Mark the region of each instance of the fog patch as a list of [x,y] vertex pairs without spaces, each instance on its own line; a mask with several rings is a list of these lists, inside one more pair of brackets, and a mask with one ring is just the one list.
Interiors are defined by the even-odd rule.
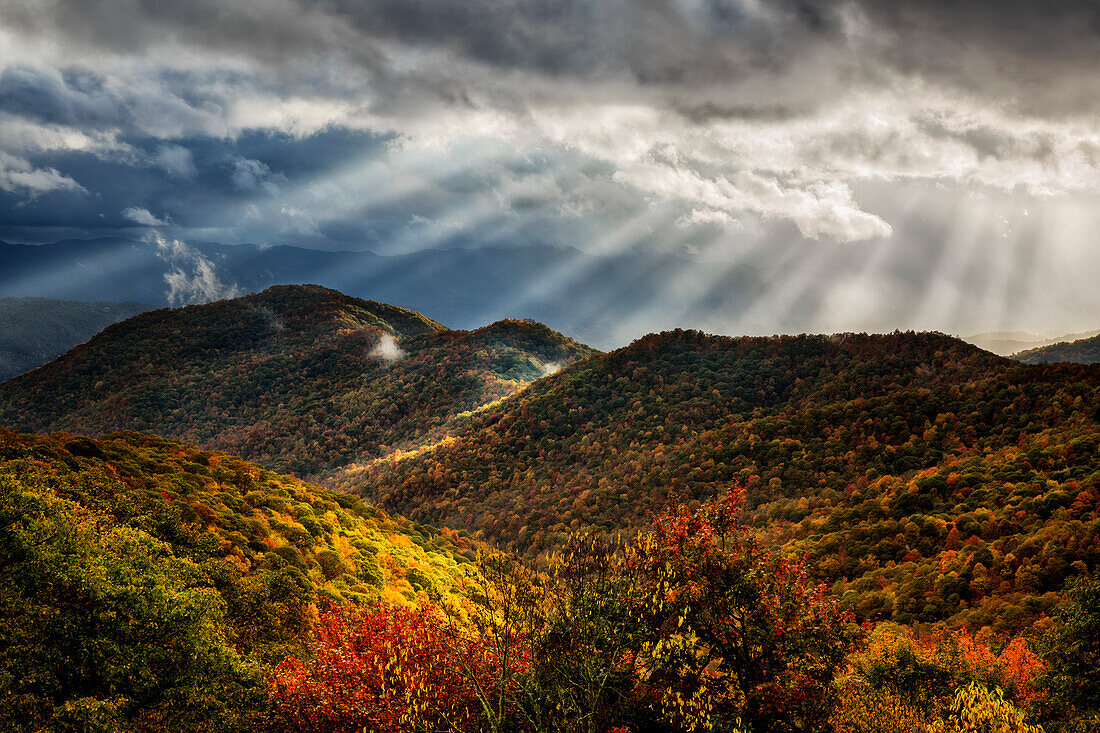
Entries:
[[147,209],[139,207],[128,207],[121,212],[124,218],[141,226],[160,227],[173,225],[169,218],[162,219],[154,215]]
[[369,353],[370,356],[391,364],[403,358],[406,354],[399,346],[396,338],[392,335],[388,333],[382,333],[378,341]]
[[276,313],[266,306],[256,310],[266,326],[277,332],[280,332],[285,329],[285,323]]
[[554,361],[543,363],[540,367],[540,379],[554,374],[561,370],[563,366],[560,362]]

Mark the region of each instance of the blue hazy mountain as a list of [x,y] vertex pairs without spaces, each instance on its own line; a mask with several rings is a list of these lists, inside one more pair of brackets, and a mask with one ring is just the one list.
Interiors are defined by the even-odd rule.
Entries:
[[147,310],[150,306],[135,302],[78,302],[55,300],[38,297],[0,297],[0,382],[46,363],[92,337],[107,326]]

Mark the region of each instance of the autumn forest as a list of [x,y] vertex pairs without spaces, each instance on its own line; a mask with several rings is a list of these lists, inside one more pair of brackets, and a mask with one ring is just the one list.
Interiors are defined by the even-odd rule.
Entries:
[[239,731],[311,733],[681,733],[1089,733],[1100,722],[1100,366],[1063,358],[1011,360],[938,332],[730,338],[685,329],[653,333],[605,354],[531,320],[503,320],[475,330],[452,330],[416,312],[313,286],[280,286],[243,297],[142,313],[115,324],[51,362],[0,384],[0,678],[0,731]]

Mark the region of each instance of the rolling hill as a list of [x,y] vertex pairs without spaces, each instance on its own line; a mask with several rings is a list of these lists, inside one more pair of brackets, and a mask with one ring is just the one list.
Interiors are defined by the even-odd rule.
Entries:
[[1014,354],[1011,358],[1030,364],[1065,362],[1088,364],[1100,363],[1100,335],[1071,341],[1066,341],[1040,347]]
[[707,500],[735,482],[747,486],[754,524],[772,543],[809,556],[817,574],[865,618],[910,622],[944,620],[1011,631],[1027,626],[1054,603],[1065,580],[1100,561],[1100,368],[1068,365],[1036,367],[1017,364],[941,334],[848,335],[734,339],[680,331],[648,336],[621,350],[580,362],[487,410],[449,440],[419,452],[362,462],[339,472],[332,483],[422,521],[463,529],[529,555],[553,551],[571,531],[592,528],[609,533],[637,528],[668,503]]
[[395,518],[351,498],[272,473],[234,457],[128,432],[100,440],[58,434],[47,437],[0,432],[0,719],[15,730],[251,730],[250,716],[264,704],[264,672],[289,654],[300,653],[310,639],[319,604],[379,600],[406,606],[466,593],[467,584],[478,579],[472,547],[462,538]]
[[46,298],[29,297],[25,298],[0,298],[0,382],[44,364],[90,338],[109,325],[149,309],[149,306],[134,302],[94,302],[90,303],[52,300]]
[[318,286],[278,286],[250,296],[198,306],[149,312],[115,325],[47,366],[0,385],[0,424],[31,432],[65,431],[93,435],[124,429],[161,435],[243,456],[281,470],[310,476],[357,458],[384,455],[397,448],[413,448],[446,435],[454,421],[520,389],[532,380],[594,352],[534,322],[502,321],[474,331],[453,331],[415,312],[347,296]]

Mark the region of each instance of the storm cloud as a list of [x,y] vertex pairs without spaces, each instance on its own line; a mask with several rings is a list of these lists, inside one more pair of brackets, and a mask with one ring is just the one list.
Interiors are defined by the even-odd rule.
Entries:
[[[962,310],[965,280],[943,249],[980,261],[1034,246],[1058,253],[1060,267],[1031,268],[1051,281],[1017,288],[1037,298],[1045,286],[1071,287],[1075,273],[1095,262],[1089,211],[1100,192],[1100,11],[1094,2],[898,0],[389,0],[154,2],[150,0],[0,0],[0,236],[25,241],[105,233],[140,235],[150,226],[178,238],[399,252],[454,246],[575,246],[611,255],[631,248],[672,252],[706,263],[752,261],[781,278],[772,295],[829,312],[813,322],[859,327],[891,287],[943,292]],[[799,274],[819,251],[862,243],[882,253],[858,273],[835,256],[819,262],[818,278]],[[1068,330],[1092,325],[1066,322],[1082,307],[1032,304]],[[889,261],[893,285],[867,285]],[[980,323],[1016,317],[1008,308]],[[924,200],[938,203],[917,215],[912,208]],[[787,321],[757,314],[763,327]],[[1009,285],[987,285],[1008,298]]]

